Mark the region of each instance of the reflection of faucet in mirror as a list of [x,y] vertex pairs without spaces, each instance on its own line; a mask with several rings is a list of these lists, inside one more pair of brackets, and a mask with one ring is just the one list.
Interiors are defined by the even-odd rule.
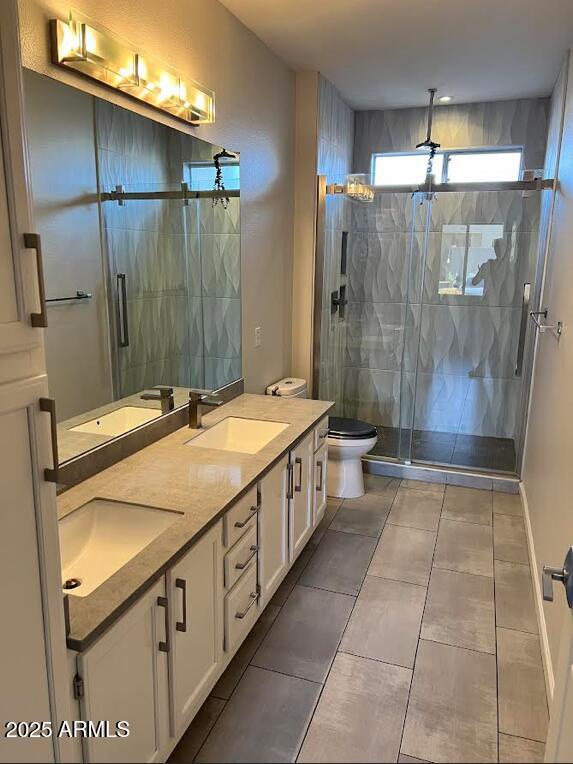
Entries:
[[193,429],[198,429],[202,427],[202,415],[201,406],[218,407],[225,402],[221,399],[216,397],[212,391],[197,389],[191,389],[189,392],[189,427]]
[[488,285],[495,285],[506,255],[503,250],[503,238],[498,238],[493,241],[493,247],[496,258],[491,258],[486,261],[481,263],[476,273],[472,279],[472,285],[477,287],[482,281],[484,282],[483,293],[487,291]]
[[174,402],[173,387],[158,385],[150,388],[151,392],[145,392],[139,397],[143,400],[149,401],[156,400],[160,401],[161,405],[161,411],[163,415],[168,413],[174,409]]

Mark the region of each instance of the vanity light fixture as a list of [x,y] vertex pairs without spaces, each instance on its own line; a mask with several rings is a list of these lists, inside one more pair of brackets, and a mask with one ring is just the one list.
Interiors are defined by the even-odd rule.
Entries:
[[453,97],[449,95],[442,95],[444,96],[440,96],[438,100],[442,103],[447,103],[451,102]]
[[127,42],[83,16],[70,12],[68,22],[56,19],[50,21],[52,61],[65,68],[72,69],[194,125],[212,123],[215,119],[215,100],[214,93],[191,80],[181,78],[177,72],[151,56],[137,51]]

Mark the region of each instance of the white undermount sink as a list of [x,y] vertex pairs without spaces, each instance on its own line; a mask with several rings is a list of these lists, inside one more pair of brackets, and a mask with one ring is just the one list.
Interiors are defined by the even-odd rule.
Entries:
[[219,450],[251,454],[257,453],[272,440],[289,426],[288,423],[232,417],[228,417],[207,429],[186,443],[190,446],[207,448]]
[[156,409],[132,406],[124,406],[94,419],[71,428],[70,431],[109,436],[119,436],[139,426],[155,419],[161,416],[161,411]]
[[64,583],[76,578],[81,584],[74,588],[64,586],[65,592],[78,596],[85,596],[89,594],[148,545],[180,517],[180,513],[99,499],[94,499],[61,519],[58,523],[61,555],[62,579]]

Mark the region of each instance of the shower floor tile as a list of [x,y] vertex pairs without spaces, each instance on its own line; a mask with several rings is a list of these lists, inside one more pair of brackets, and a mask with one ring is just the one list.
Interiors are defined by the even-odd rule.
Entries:
[[[514,440],[507,438],[481,436],[420,430],[414,430],[412,442],[412,459],[416,461],[467,467],[471,467],[513,473],[516,468],[516,456]],[[403,427],[400,441],[398,428],[382,426],[377,426],[378,434],[378,441],[370,454],[392,458],[407,457],[409,448],[409,430]]]

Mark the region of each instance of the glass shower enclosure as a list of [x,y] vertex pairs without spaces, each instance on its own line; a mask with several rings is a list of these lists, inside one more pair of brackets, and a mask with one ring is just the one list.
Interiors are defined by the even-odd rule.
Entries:
[[[315,363],[314,390],[319,396],[334,399],[338,415],[362,419],[377,426],[378,442],[368,458],[519,475],[534,344],[534,327],[528,316],[538,298],[552,192],[549,181],[478,187],[460,183],[454,190],[386,192],[376,188],[372,204],[353,201],[338,191],[336,203],[345,207],[338,216],[346,230],[330,230],[327,214],[323,246],[322,308],[320,315],[320,342],[314,346],[329,363]],[[325,206],[336,202],[327,195]]]

